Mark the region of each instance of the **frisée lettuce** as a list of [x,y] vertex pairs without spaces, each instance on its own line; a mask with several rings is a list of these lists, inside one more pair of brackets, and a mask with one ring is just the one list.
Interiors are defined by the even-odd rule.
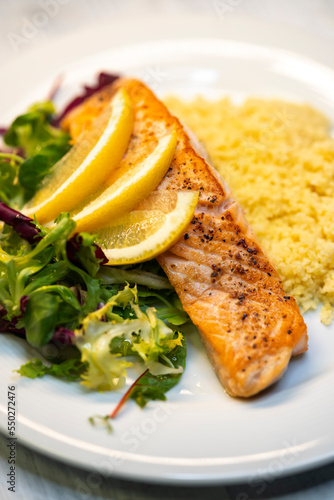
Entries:
[[[125,288],[110,298],[104,306],[88,315],[82,322],[81,328],[75,330],[74,343],[81,352],[81,360],[88,363],[88,371],[82,375],[84,386],[102,391],[120,388],[124,385],[126,377],[126,368],[133,364],[126,360],[119,350],[119,344],[111,344],[114,339],[127,343],[126,355],[135,355],[142,359],[145,365],[153,375],[157,376],[182,373],[183,368],[175,366],[165,355],[172,351],[178,345],[182,345],[182,333],[176,333],[156,316],[156,310],[152,307],[147,308],[145,313],[139,308],[136,285],[132,288],[127,284]],[[129,308],[129,317],[125,318],[114,312],[114,308],[119,306],[124,309]]]

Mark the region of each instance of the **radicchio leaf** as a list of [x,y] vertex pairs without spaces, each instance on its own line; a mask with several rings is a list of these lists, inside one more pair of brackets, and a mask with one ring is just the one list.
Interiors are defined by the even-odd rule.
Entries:
[[20,309],[23,316],[26,311],[27,303],[29,299],[28,295],[22,295],[20,299]]
[[17,318],[14,318],[10,321],[6,320],[3,316],[7,315],[7,311],[0,306],[0,333],[13,333],[25,336],[25,329],[23,328],[16,328]]
[[53,341],[58,342],[65,345],[72,345],[72,339],[75,335],[73,331],[61,326],[55,329],[52,339]]
[[42,239],[42,237],[39,230],[32,219],[13,209],[9,207],[4,203],[0,201],[0,220],[11,226],[15,231],[18,235],[27,241],[32,244],[36,243]]
[[[80,256],[79,252],[81,247],[83,243],[83,238],[80,234],[76,233],[67,241],[66,249],[68,258],[74,261],[80,262]],[[94,253],[95,257],[100,265],[105,264],[109,261],[108,260],[102,249],[95,243],[93,243]]]
[[7,311],[0,303],[0,333],[14,333],[19,334],[23,336],[25,336],[25,329],[23,328],[16,328],[16,323],[17,325],[18,320],[23,314],[24,313],[23,309],[23,305],[25,301],[25,296],[21,298],[20,305],[22,313],[19,317],[15,317],[10,321],[3,318],[7,315]]

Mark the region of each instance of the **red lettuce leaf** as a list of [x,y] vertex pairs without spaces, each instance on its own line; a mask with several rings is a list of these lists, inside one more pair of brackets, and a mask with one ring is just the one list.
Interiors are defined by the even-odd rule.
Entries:
[[65,327],[60,326],[55,329],[52,339],[54,342],[58,342],[65,345],[71,345],[72,343],[72,339],[75,335],[73,331]]
[[[11,208],[3,202],[0,202],[0,220],[9,225],[10,225],[19,236],[32,244],[36,243],[42,239],[40,231],[36,226],[34,220]],[[80,249],[82,241],[82,236],[77,233],[68,240],[66,248],[68,258],[71,260],[78,261],[77,253]],[[96,259],[102,264],[108,263],[108,260],[101,248],[94,242],[94,251]]]
[[4,203],[0,201],[0,220],[11,226],[19,236],[27,241],[32,244],[36,243],[42,239],[42,237],[39,230],[32,219],[13,209],[9,207]]
[[[70,260],[79,261],[81,260],[78,257],[78,253],[82,244],[83,240],[82,236],[78,233],[75,233],[67,242],[66,249],[67,255]],[[99,262],[100,265],[108,263],[108,259],[101,248],[95,243],[93,245],[95,250],[94,251],[95,257]]]

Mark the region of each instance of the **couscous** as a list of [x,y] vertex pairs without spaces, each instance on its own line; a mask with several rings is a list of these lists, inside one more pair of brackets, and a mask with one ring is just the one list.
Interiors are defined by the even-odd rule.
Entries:
[[227,98],[213,102],[199,97],[188,103],[173,97],[169,97],[166,101],[170,109],[187,125],[192,129],[203,143],[211,158],[213,164],[231,188],[234,195],[244,208],[248,220],[264,248],[275,265],[283,280],[286,292],[294,295],[303,313],[322,304],[321,319],[325,324],[330,324],[334,317],[334,140],[330,135],[330,122],[319,112],[307,105],[294,104],[278,100],[249,99],[241,105],[235,105]]

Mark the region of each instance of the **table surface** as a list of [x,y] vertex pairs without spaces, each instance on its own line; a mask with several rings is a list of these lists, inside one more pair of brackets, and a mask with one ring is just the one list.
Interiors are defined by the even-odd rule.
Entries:
[[[250,484],[204,487],[175,487],[168,485],[163,486],[138,483],[113,478],[91,477],[87,471],[78,469],[41,455],[19,444],[17,454],[17,491],[13,493],[8,492],[5,477],[8,465],[7,459],[6,438],[0,434],[0,471],[2,472],[0,482],[0,500],[12,498],[16,500],[67,500],[82,499],[115,500],[186,499],[253,500],[267,499],[292,500],[334,499],[334,464],[289,477],[275,479],[257,486]],[[134,19],[149,13],[163,20],[164,15],[193,14],[214,15],[217,0],[39,0],[0,0],[0,59],[3,63],[20,56],[15,49],[9,33],[19,34],[24,24],[41,9],[42,4],[58,2],[57,13],[20,48],[20,52],[31,53],[42,44],[56,42],[69,34],[94,24],[108,20],[114,22],[117,17],[124,19],[128,16]],[[223,0],[218,4],[224,9],[230,23],[235,17],[271,22],[305,31],[312,37],[334,43],[334,0],[232,0]]]

